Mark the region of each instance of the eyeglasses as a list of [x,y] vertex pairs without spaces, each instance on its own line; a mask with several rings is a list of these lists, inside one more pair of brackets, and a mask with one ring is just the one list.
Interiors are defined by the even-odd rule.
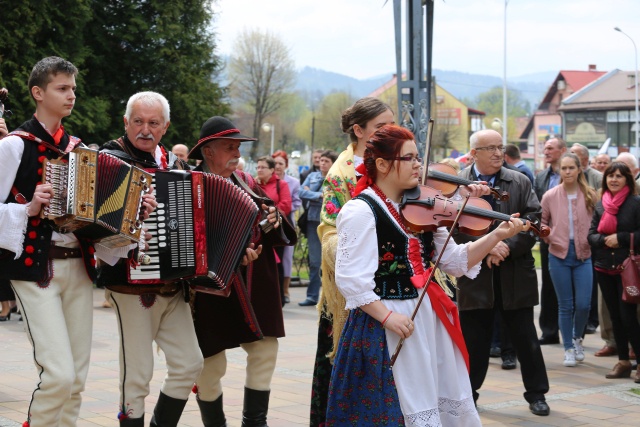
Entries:
[[387,158],[384,160],[397,160],[410,162],[414,161],[420,163],[423,161],[422,157],[415,157],[411,155],[408,155],[400,157]]
[[478,147],[474,149],[477,151],[486,151],[490,153],[492,153],[496,152],[496,150],[503,152],[506,150],[506,146],[502,145],[500,146],[496,146]]

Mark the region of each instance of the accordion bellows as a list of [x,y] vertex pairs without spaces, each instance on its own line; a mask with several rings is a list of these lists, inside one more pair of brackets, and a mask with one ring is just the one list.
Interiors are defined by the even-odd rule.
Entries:
[[146,255],[151,258],[147,265],[139,265],[129,271],[130,284],[160,284],[180,280],[188,280],[199,287],[223,290],[230,282],[250,241],[252,230],[259,212],[258,207],[248,194],[228,180],[218,175],[191,171],[158,171],[153,175],[153,185],[158,207],[144,223],[152,235]]
[[56,230],[65,233],[74,232],[78,235],[97,241],[108,247],[121,247],[139,240],[141,232],[141,210],[142,196],[149,191],[151,175],[143,170],[133,166],[111,155],[79,146],[62,159],[45,159],[43,163],[43,183],[52,183],[54,194],[49,205],[42,208],[41,217],[54,221]]

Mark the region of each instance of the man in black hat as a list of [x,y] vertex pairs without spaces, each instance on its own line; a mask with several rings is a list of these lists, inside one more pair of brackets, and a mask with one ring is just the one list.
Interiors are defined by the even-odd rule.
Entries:
[[[269,207],[267,219],[276,227],[282,226],[282,230],[263,231],[256,223],[253,230],[252,243],[261,253],[243,272],[250,305],[255,315],[243,307],[242,294],[234,291],[226,298],[196,292],[193,303],[196,334],[205,360],[203,370],[197,381],[197,400],[205,427],[221,427],[226,425],[222,400],[221,380],[226,370],[226,359],[225,350],[241,346],[247,353],[247,362],[242,427],[266,426],[271,381],[276,363],[279,338],[284,336],[284,325],[277,268],[273,247],[295,243],[296,233],[275,207]],[[250,175],[236,170],[240,156],[239,148],[242,141],[254,141],[254,138],[243,136],[230,121],[222,117],[212,117],[205,122],[201,130],[200,139],[189,154],[189,158],[203,160],[198,169],[228,178],[251,195],[265,197],[264,193]],[[262,209],[267,210],[267,206],[261,203]]]
[[[185,302],[183,285],[179,281],[158,285],[135,285],[129,282],[127,274],[131,259],[138,259],[137,245],[123,249],[122,258],[103,259],[98,269],[98,284],[108,288],[106,294],[115,311],[120,335],[120,385],[121,397],[118,417],[121,427],[144,427],[145,401],[153,374],[153,341],[165,354],[167,370],[153,414],[150,426],[175,427],[178,423],[194,383],[202,368],[203,358],[198,346],[192,322],[190,305]],[[124,117],[125,134],[116,140],[106,142],[101,148],[141,168],[160,169],[187,169],[188,165],[164,147],[161,140],[170,124],[170,107],[166,98],[157,92],[139,92],[129,99]]]

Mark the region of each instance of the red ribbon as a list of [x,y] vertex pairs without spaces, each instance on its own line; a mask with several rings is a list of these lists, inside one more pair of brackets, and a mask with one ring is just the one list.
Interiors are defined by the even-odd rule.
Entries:
[[356,197],[358,195],[364,190],[369,187],[374,183],[368,174],[364,163],[361,163],[355,170],[363,176],[358,180],[358,181],[352,197]]
[[[454,343],[457,345],[464,359],[468,372],[470,368],[468,352],[462,332],[459,317],[457,306],[441,288],[437,283],[431,281],[427,286],[426,292],[429,296],[432,307],[437,316],[442,322]],[[418,274],[412,277],[411,281],[414,286],[419,289],[425,286],[431,272],[432,268],[428,268],[422,275]]]

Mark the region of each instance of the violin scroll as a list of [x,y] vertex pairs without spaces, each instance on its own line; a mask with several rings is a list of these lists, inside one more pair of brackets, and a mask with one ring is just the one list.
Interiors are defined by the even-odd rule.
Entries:
[[[467,185],[476,183],[476,181],[472,181],[458,176],[454,168],[448,165],[440,163],[434,163],[430,165],[425,185],[436,189],[442,192],[445,196],[450,197],[455,193],[460,185]],[[492,197],[498,202],[509,200],[509,194],[505,191],[500,191],[499,187],[490,188]]]
[[12,113],[10,110],[6,110],[4,104],[6,101],[8,97],[8,90],[5,88],[0,88],[0,118],[4,117],[8,118],[11,117]]

